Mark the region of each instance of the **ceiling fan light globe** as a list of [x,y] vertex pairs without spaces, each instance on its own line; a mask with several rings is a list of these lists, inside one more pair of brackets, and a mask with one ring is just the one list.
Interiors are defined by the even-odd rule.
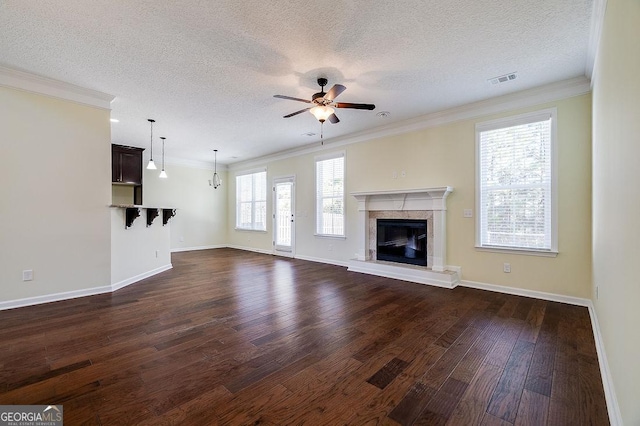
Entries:
[[326,106],[317,106],[310,109],[310,113],[311,113],[315,116],[318,121],[322,122],[327,121],[325,120],[334,113],[334,109],[330,107]]

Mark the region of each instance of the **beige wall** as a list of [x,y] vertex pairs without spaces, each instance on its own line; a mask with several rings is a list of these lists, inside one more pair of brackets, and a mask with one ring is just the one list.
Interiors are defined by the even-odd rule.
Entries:
[[209,185],[208,180],[212,179],[213,171],[204,169],[167,164],[165,168],[169,177],[165,179],[158,178],[159,170],[144,170],[143,185],[143,204],[151,206],[165,206],[177,208],[177,214],[170,222],[170,247],[174,250],[193,248],[204,248],[212,246],[224,246],[227,242],[227,183],[226,172],[219,172],[223,183],[221,187],[215,189]]
[[126,205],[133,204],[134,200],[134,186],[128,185],[112,185],[112,204],[121,205]]
[[[611,373],[624,424],[640,425],[640,405],[637,398],[640,393],[640,334],[637,330],[640,325],[640,287],[638,283],[640,251],[640,228],[638,216],[640,209],[640,105],[640,50],[637,45],[640,38],[640,3],[636,0],[609,0],[594,74],[593,91],[593,255],[594,301]],[[595,297],[596,286],[599,296]]]
[[[110,285],[110,219],[108,206],[111,198],[110,172],[110,134],[109,111],[12,89],[0,87],[0,302],[106,286]],[[22,282],[22,270],[34,270],[34,281]]]
[[[344,150],[346,154],[346,194],[355,191],[453,186],[455,190],[448,200],[447,227],[447,264],[462,267],[464,280],[580,297],[590,297],[591,267],[591,186],[591,99],[589,94],[531,108],[459,122],[415,132],[334,148],[328,146],[321,152],[265,163],[269,183],[275,176],[296,175],[296,218],[297,222],[296,257],[319,259],[343,264],[356,255],[357,206],[352,196],[346,196],[347,220],[346,239],[314,237],[314,172],[314,156],[327,152]],[[474,248],[475,219],[463,218],[463,209],[475,207],[475,122],[556,106],[558,113],[559,256],[554,258],[481,252]],[[271,222],[266,233],[235,231],[235,173],[245,170],[238,164],[229,174],[229,244],[265,251],[271,251]],[[502,270],[504,261],[511,263],[512,272],[506,275]],[[270,218],[272,202],[268,200],[268,214]]]

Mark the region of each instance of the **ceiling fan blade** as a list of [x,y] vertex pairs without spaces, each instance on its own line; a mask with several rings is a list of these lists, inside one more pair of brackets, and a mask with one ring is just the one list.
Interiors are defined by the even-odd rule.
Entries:
[[343,92],[347,89],[345,86],[339,84],[335,84],[324,97],[324,99],[333,100]]
[[308,103],[311,103],[311,101],[299,98],[291,97],[283,95],[274,95],[275,98],[277,98],[291,100]]
[[310,109],[312,109],[309,107],[295,112],[287,115],[283,116],[283,118],[289,118],[291,117],[299,114],[309,110]]
[[337,117],[335,113],[332,113],[328,118],[328,119],[332,124],[336,124],[336,123],[340,122],[339,118]]
[[345,108],[358,109],[371,110],[375,109],[375,105],[373,104],[369,104],[349,103],[336,103],[335,106],[337,108]]

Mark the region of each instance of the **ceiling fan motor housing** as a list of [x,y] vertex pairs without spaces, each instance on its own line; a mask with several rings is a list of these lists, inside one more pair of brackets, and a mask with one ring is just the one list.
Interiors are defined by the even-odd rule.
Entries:
[[324,97],[325,93],[323,92],[319,92],[312,95],[312,102],[316,103],[314,104],[322,105],[324,100]]
[[329,102],[325,102],[324,98],[325,92],[324,93],[324,88],[328,83],[328,79],[324,78],[321,77],[317,79],[317,83],[321,86],[321,92],[318,92],[312,95],[312,102],[316,104],[317,105],[325,105]]

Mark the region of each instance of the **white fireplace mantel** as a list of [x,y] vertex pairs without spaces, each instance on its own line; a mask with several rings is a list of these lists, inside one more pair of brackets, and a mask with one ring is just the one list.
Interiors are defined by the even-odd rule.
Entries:
[[399,211],[408,210],[425,210],[442,211],[446,210],[446,198],[453,190],[452,186],[442,187],[406,190],[384,191],[356,192],[351,193],[358,202],[358,211],[370,211],[393,210]]
[[[445,286],[451,288],[457,284],[458,278],[457,273],[446,270],[446,198],[454,189],[449,186],[444,187],[426,188],[404,190],[355,192],[350,194],[358,201],[358,249],[355,260],[350,264],[349,270],[404,279],[416,282]],[[389,265],[377,263],[374,259],[369,259],[369,241],[368,220],[370,211],[433,211],[433,253],[430,254],[434,262],[421,272],[415,268],[407,268],[407,272],[411,271],[407,276],[418,276],[418,278],[401,278],[397,272],[398,268],[404,268],[400,265]],[[388,268],[388,275],[384,272]],[[399,274],[405,276],[404,271]]]

